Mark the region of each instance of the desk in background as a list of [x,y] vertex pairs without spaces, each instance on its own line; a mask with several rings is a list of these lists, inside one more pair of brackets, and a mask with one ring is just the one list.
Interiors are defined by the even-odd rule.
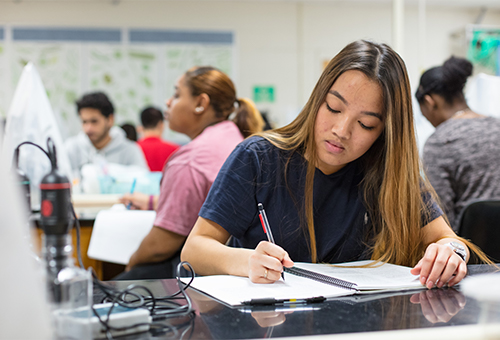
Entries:
[[[81,255],[83,264],[85,268],[93,267],[100,280],[109,280],[124,271],[125,266],[108,262],[92,259],[87,256],[93,225],[98,212],[101,210],[110,208],[115,204],[119,203],[119,199],[122,195],[111,194],[101,195],[72,195],[73,205],[79,221],[81,229],[80,238]],[[32,218],[36,227],[35,249],[41,251],[41,237],[43,232],[38,223],[40,216],[35,214]],[[77,261],[77,243],[76,224],[72,230],[73,256]]]
[[[187,290],[196,311],[194,318],[171,319],[164,321],[169,327],[152,329],[148,332],[127,337],[127,339],[241,339],[309,336],[313,339],[331,338],[348,340],[371,339],[455,339],[500,339],[500,318],[497,325],[492,325],[487,328],[480,325],[482,309],[478,301],[464,296],[459,289],[422,290],[418,291],[385,293],[354,297],[338,298],[318,304],[303,305],[283,311],[276,310],[271,307],[244,311],[226,306],[192,289]],[[155,297],[170,295],[178,289],[175,279],[165,280],[121,281],[109,281],[115,288],[123,289],[132,283],[144,285],[152,291]],[[469,272],[472,275],[494,270],[486,265],[469,265]],[[94,287],[94,302],[100,302],[104,295]],[[425,303],[415,304],[416,297],[427,299]],[[495,332],[491,337],[486,336],[486,332]],[[466,302],[462,308],[459,301]],[[450,311],[455,315],[447,314],[446,310]]]

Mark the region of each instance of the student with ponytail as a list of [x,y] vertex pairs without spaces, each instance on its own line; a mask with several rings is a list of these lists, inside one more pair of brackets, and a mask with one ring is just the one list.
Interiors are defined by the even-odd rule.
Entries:
[[172,130],[186,135],[192,140],[175,152],[168,160],[164,167],[159,197],[150,201],[148,196],[141,194],[125,195],[122,200],[125,204],[131,203],[134,207],[147,209],[149,204],[158,212],[152,229],[142,242],[139,248],[131,257],[125,273],[116,279],[144,279],[172,277],[179,257],[179,252],[186,238],[197,219],[199,211],[219,170],[227,157],[244,138],[254,133],[262,131],[264,122],[260,114],[249,99],[237,99],[234,85],[228,76],[219,70],[212,67],[193,67],[177,80],[174,94],[167,102],[166,118]]
[[424,72],[421,77],[419,87],[415,95],[419,103],[421,112],[436,129],[426,142],[424,148],[423,157],[426,174],[437,193],[442,203],[446,214],[454,230],[458,230],[460,213],[469,203],[475,200],[500,197],[500,122],[498,118],[484,116],[473,111],[466,102],[463,90],[468,78],[472,73],[473,65],[467,60],[462,58],[450,57],[442,66],[434,67]]
[[[296,119],[286,126],[248,138],[236,148],[221,169],[200,212],[199,217],[182,250],[181,258],[191,263],[198,275],[229,274],[249,277],[253,282],[270,283],[280,279],[283,268],[292,266],[294,261],[337,263],[369,258],[414,267],[412,271],[428,287],[457,284],[466,275],[469,252],[466,241],[459,238],[447,224],[435,199],[435,193],[421,172],[414,127],[410,86],[404,61],[389,46],[365,41],[356,41],[346,46],[326,67],[308,101]],[[258,202],[264,205],[275,242],[267,242],[260,224]]]

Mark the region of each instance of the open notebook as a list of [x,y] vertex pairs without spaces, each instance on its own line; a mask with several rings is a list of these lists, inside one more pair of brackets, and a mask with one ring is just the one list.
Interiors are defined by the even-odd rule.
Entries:
[[[358,261],[333,265],[325,264],[300,263],[296,262],[294,267],[285,270],[285,281],[279,280],[272,284],[260,284],[252,283],[249,278],[227,275],[219,275],[195,277],[193,282],[192,287],[230,306],[238,306],[276,303],[303,302],[312,302],[342,296],[358,294],[376,293],[386,291],[409,290],[426,288],[419,282],[418,277],[410,273],[411,268],[397,265],[377,263],[374,267],[354,268],[352,266],[362,266],[373,261]],[[189,282],[188,278],[182,278],[183,282]]]

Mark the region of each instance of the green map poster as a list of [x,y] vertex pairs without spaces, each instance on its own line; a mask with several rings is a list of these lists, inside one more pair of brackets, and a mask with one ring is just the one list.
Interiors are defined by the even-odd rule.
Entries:
[[[30,61],[34,63],[42,79],[64,139],[78,133],[81,129],[74,102],[84,93],[91,91],[103,91],[108,94],[115,107],[115,120],[118,125],[128,122],[138,125],[140,109],[150,105],[165,108],[165,102],[173,93],[175,81],[188,69],[197,65],[210,65],[218,68],[233,77],[233,46],[226,44],[215,44],[161,43],[150,44],[92,43],[76,42],[72,43],[12,42],[10,58],[6,56],[4,45],[0,45],[0,74],[7,74],[1,71],[10,67],[10,80],[0,77],[0,82],[5,82],[0,91],[0,115],[5,118],[11,98],[6,98],[13,95],[23,68]],[[171,131],[165,131],[166,138],[186,142],[186,137]]]

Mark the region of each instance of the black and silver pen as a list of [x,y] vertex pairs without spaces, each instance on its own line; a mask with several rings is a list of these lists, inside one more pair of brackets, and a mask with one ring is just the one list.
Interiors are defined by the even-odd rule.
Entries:
[[[270,226],[262,203],[258,203],[259,215],[262,226],[264,230],[264,232],[267,236],[269,242],[275,244],[274,238],[272,234]],[[281,274],[282,279],[285,280],[284,277],[284,271],[282,271]]]
[[322,302],[326,300],[326,298],[322,296],[318,296],[316,297],[307,298],[299,299],[284,299],[266,298],[262,298],[252,299],[248,301],[243,301],[243,305],[261,306],[274,305],[293,305],[300,304],[317,303]]

